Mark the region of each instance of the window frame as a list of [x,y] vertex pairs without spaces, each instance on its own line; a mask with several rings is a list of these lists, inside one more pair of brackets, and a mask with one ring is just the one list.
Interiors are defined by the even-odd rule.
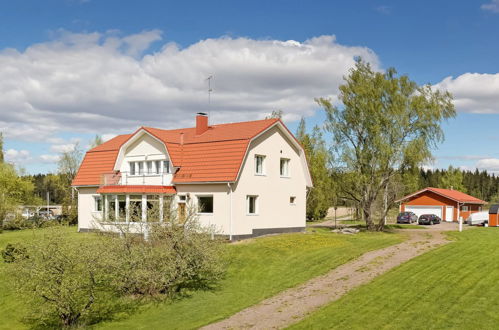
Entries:
[[[214,195],[212,194],[202,194],[200,195],[196,195],[197,203],[197,214],[200,215],[213,215],[214,213]],[[212,208],[211,212],[201,212],[200,207],[201,203],[200,202],[200,198],[211,198],[212,200]]]
[[[258,200],[259,200],[258,195],[246,195],[246,215],[249,216],[258,216],[259,214],[259,204]],[[254,206],[253,204],[254,212],[252,213],[250,212],[251,208],[251,202],[250,202],[253,198],[254,200]]]
[[128,162],[129,164],[129,173],[131,176],[135,176],[137,172],[136,170],[136,166],[135,161],[130,161]]
[[[103,212],[104,200],[101,195],[93,195],[93,199],[94,203],[93,212]],[[99,205],[97,201],[99,200],[100,202],[100,210],[97,208],[99,208],[98,205]]]
[[[287,178],[291,177],[290,172],[290,159],[281,157],[280,160],[279,169],[280,177],[283,178]],[[284,160],[284,162],[286,171],[285,172],[287,173],[282,173],[282,166]]]
[[[162,171],[163,174],[170,174],[171,172],[171,164],[170,160],[163,160],[162,163],[163,168]],[[165,169],[165,165],[167,165],[166,167]]]
[[460,211],[465,212],[469,212],[469,206],[467,205],[463,205],[462,204],[461,209]]
[[[254,166],[254,173],[255,175],[264,176],[266,175],[265,164],[266,155],[256,154],[255,154],[254,159],[255,157]],[[261,172],[258,172],[258,159],[261,159]]]

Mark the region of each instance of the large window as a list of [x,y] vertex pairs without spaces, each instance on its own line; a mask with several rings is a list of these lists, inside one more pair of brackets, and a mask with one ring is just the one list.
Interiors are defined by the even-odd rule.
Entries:
[[135,162],[129,162],[130,174],[131,175],[136,175],[136,167]]
[[153,174],[153,161],[148,161],[146,162],[147,170],[146,174]]
[[198,196],[198,212],[201,213],[209,214],[213,213],[213,196],[209,195],[211,196]]
[[161,170],[161,161],[155,161],[155,174],[160,174]]
[[150,222],[158,222],[160,218],[159,197],[158,195],[147,195],[147,221]]
[[170,162],[171,161],[165,160],[167,161],[163,161],[163,173],[171,173]]
[[258,211],[258,206],[257,204],[258,200],[258,196],[252,195],[248,195],[246,199],[247,201],[247,214],[252,215],[256,215]]
[[262,175],[264,175],[265,174],[264,165],[265,156],[259,155],[255,155],[255,174]]
[[138,175],[143,175],[144,173],[144,166],[143,162],[136,162],[136,164],[138,171]]
[[102,197],[100,196],[94,196],[94,211],[98,211],[98,212],[102,211]]
[[142,221],[142,195],[130,195],[129,216],[130,223],[131,222],[138,222]]
[[290,160],[285,158],[281,158],[280,161],[280,176],[283,177],[289,177],[289,166]]

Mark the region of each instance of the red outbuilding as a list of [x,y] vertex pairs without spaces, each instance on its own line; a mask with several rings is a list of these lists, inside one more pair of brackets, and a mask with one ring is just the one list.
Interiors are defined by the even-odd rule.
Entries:
[[482,205],[487,203],[477,198],[456,190],[428,187],[404,197],[397,201],[400,203],[400,212],[409,211],[414,212],[418,217],[423,214],[435,214],[445,221],[458,221],[460,216],[465,220],[470,214],[482,211]]

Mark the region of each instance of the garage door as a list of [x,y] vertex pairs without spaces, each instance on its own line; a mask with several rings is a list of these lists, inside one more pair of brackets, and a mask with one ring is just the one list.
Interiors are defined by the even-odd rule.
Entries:
[[423,214],[434,214],[442,218],[442,207],[440,206],[416,206],[406,205],[405,207],[405,211],[412,212],[414,212],[418,217]]

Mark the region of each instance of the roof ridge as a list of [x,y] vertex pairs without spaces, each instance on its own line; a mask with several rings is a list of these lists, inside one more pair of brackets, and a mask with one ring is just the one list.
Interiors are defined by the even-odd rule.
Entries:
[[[276,122],[279,121],[279,118],[271,118],[267,119],[263,119],[246,121],[223,123],[211,125],[208,126],[210,127],[214,127],[231,125],[240,124],[250,123],[266,121],[272,121]],[[197,128],[195,126],[189,127],[170,129],[166,129],[148,126],[141,126],[141,128],[145,128],[158,130],[165,131],[177,131],[182,130],[193,129]]]

